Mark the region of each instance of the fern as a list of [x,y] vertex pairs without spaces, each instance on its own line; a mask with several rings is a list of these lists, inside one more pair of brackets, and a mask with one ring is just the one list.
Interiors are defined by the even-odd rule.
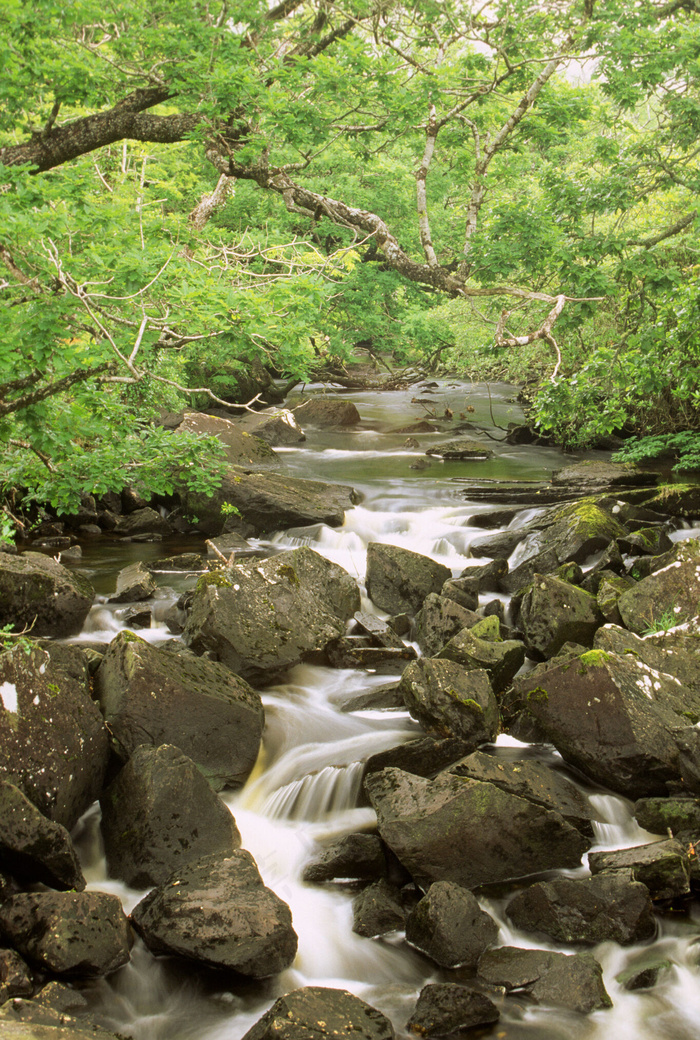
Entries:
[[664,435],[654,435],[632,438],[619,450],[613,454],[612,459],[617,462],[639,463],[666,456],[675,456],[673,470],[700,470],[700,432],[684,431],[679,433]]

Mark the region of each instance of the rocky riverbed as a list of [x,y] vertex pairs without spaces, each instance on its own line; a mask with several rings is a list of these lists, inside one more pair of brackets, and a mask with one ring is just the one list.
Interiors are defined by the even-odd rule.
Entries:
[[[0,1024],[12,1038],[128,1035],[241,1040],[490,1035],[603,1037],[621,1008],[659,1007],[693,971],[700,813],[700,543],[691,535],[700,515],[700,490],[596,459],[566,465],[548,479],[506,461],[506,479],[494,477],[491,439],[436,418],[431,430],[364,420],[349,399],[323,395],[296,409],[260,418],[254,434],[223,417],[174,416],[170,426],[220,433],[231,453],[229,475],[214,499],[150,505],[129,495],[86,501],[79,517],[46,519],[33,543],[0,555],[0,624],[28,630],[0,654],[0,1001]],[[337,466],[354,441],[392,444],[394,465],[409,467],[421,458],[443,469],[401,486],[399,510],[371,484],[300,477],[301,437],[327,430]],[[114,1013],[114,995],[159,964],[174,978],[194,978],[199,1019],[171,1008],[162,1032],[153,1017]],[[308,968],[313,943],[351,948],[358,961],[386,952],[385,979],[351,981],[354,969]],[[144,551],[114,576],[112,588],[96,594],[86,562],[98,541]],[[609,849],[601,805],[609,798],[635,811],[629,840]],[[301,846],[284,867],[262,837],[276,817]],[[96,609],[121,617],[111,643],[79,633]],[[298,919],[301,890],[322,915],[345,907],[345,935],[326,919]],[[97,878],[86,854],[86,832],[104,849],[106,876]],[[692,1035],[692,1004],[677,1009],[668,1036]],[[188,552],[158,556],[160,539],[189,538]],[[328,703],[300,693],[299,676],[331,691]],[[161,575],[190,575],[165,602]],[[316,749],[333,716],[329,762]],[[418,523],[423,541],[405,537]],[[670,939],[683,935],[682,957]]]

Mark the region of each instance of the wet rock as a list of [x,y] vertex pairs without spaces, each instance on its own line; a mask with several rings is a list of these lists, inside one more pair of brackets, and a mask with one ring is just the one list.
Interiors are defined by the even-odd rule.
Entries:
[[608,624],[601,628],[596,634],[594,641],[594,648],[636,659],[650,668],[671,676],[696,693],[700,693],[700,637],[692,631],[680,632],[661,632],[641,637],[616,625]]
[[175,556],[161,558],[152,562],[147,563],[144,565],[149,572],[156,573],[202,571],[206,570],[206,559],[202,554],[193,552],[181,553]]
[[202,578],[198,583],[183,638],[186,644],[200,654],[210,649],[232,670],[246,678],[265,679],[298,662],[309,652],[324,649],[328,643],[344,634],[346,623],[360,606],[359,591],[353,577],[306,546],[264,560],[244,562]]
[[324,851],[303,870],[303,881],[315,883],[344,880],[376,880],[385,874],[387,866],[384,846],[379,836],[374,834],[354,833],[342,837],[323,850]]
[[561,877],[549,882],[539,882],[518,893],[507,905],[506,914],[515,926],[526,931],[543,933],[556,941],[593,944],[606,941],[614,941],[624,945],[646,941],[654,936],[656,927],[650,894],[646,886],[623,876],[600,874],[591,878],[575,879]]
[[475,742],[455,737],[439,738],[431,736],[426,736],[402,744],[371,756],[366,760],[365,775],[383,770],[389,767],[395,767],[409,773],[432,779],[440,772],[474,750]]
[[456,1040],[470,1036],[475,1027],[491,1025],[499,1019],[500,1013],[495,1004],[485,995],[469,988],[451,983],[439,983],[426,985],[421,991],[415,1009],[406,1025],[408,1031],[420,1037]]
[[403,698],[400,694],[396,683],[390,683],[354,697],[349,701],[342,705],[341,712],[351,712],[369,710],[404,710]]
[[559,772],[536,760],[503,758],[477,751],[449,766],[448,771],[457,775],[492,784],[504,790],[556,812],[588,839],[593,837],[592,821],[594,814],[588,799],[568,780]]
[[425,454],[437,456],[445,460],[486,459],[493,457],[493,451],[484,443],[474,439],[464,438],[458,438],[427,450]]
[[61,1014],[79,1011],[88,1008],[88,1002],[82,994],[68,984],[56,981],[52,981],[43,986],[34,998],[34,1003],[42,1007]]
[[574,490],[597,491],[604,491],[610,488],[621,487],[647,487],[657,482],[658,475],[648,471],[637,469],[634,465],[626,463],[617,463],[586,460],[558,470],[552,474],[552,485],[557,486],[571,486]]
[[441,966],[452,968],[460,966],[475,968],[483,952],[497,940],[498,926],[488,913],[482,910],[473,894],[467,889],[448,881],[439,881],[431,885],[426,894],[409,914],[406,923],[406,940]]
[[[450,582],[445,582],[442,594],[431,593],[426,597],[421,608],[416,617],[416,639],[424,655],[433,657],[455,635],[463,629],[478,623],[482,618],[475,611],[465,606],[464,602],[455,600],[451,594]],[[473,603],[474,596],[470,593],[463,598]]]
[[163,518],[160,513],[150,507],[143,507],[120,517],[113,530],[114,534],[120,537],[126,537],[133,538],[144,535],[155,535],[166,536],[172,533],[173,529],[168,521]]
[[483,670],[488,674],[491,685],[496,695],[500,694],[510,685],[511,681],[525,661],[525,645],[517,640],[503,640],[499,634],[499,624],[497,618],[480,621],[469,629],[463,629],[452,638],[437,654],[437,659],[453,661],[470,673],[474,670]]
[[84,890],[85,880],[68,832],[63,826],[46,818],[18,788],[6,781],[0,781],[0,867],[24,883],[40,882],[52,888]]
[[399,688],[407,708],[413,717],[417,719],[426,732],[442,737],[455,737],[478,744],[493,740],[498,732],[499,722],[498,706],[486,671],[481,667],[466,672],[461,665],[449,660],[423,659],[408,664],[399,682]]
[[696,831],[700,836],[700,798],[682,797],[651,797],[639,799],[635,802],[634,811],[635,818],[641,827],[653,833],[660,834],[666,834],[669,829],[675,834],[688,831]]
[[618,539],[618,546],[623,554],[630,555],[644,555],[655,556],[663,554],[672,550],[675,545],[663,528],[657,527],[638,528],[630,533]]
[[405,914],[399,889],[383,878],[366,887],[353,901],[353,932],[367,938],[373,938],[404,928]]
[[617,604],[620,597],[634,585],[634,580],[624,575],[618,575],[611,572],[601,572],[596,593],[596,602],[601,615],[607,623],[616,624],[621,623],[621,616]]
[[242,975],[254,978],[262,978],[281,972],[292,963],[297,950],[297,938],[292,926],[290,908],[264,885],[250,852],[239,850],[227,857],[211,856],[183,866],[165,882],[150,892],[133,910],[131,920],[152,953],[182,956],[210,967],[231,969]]
[[29,963],[52,974],[62,976],[94,977],[109,974],[129,961],[130,935],[128,923],[117,896],[99,892],[33,892],[13,895],[0,906],[0,932]]
[[156,589],[156,583],[150,572],[142,562],[137,562],[122,569],[118,574],[115,593],[108,597],[108,602],[119,603],[144,600],[149,598]]
[[215,437],[224,447],[228,463],[233,466],[254,467],[277,464],[278,458],[266,440],[241,429],[240,425],[228,419],[202,413],[189,412],[175,430],[175,435],[185,433]]
[[377,814],[380,834],[421,888],[440,880],[452,881],[467,888],[513,879],[543,870],[578,866],[589,843],[558,814],[490,785],[444,772],[431,781],[393,768],[367,776],[365,786]]
[[392,545],[370,542],[367,548],[367,563],[366,582],[368,597],[381,609],[393,614],[406,613],[416,614],[430,593],[439,593],[445,581],[451,577],[451,570],[423,555]]
[[52,642],[46,650],[37,646],[28,655],[19,645],[0,655],[0,697],[4,705],[0,710],[0,776],[18,787],[45,817],[70,829],[98,796],[106,770],[109,750],[103,718],[90,696],[87,657],[76,647]]
[[583,1014],[611,1007],[612,1002],[604,986],[601,967],[591,954],[585,953],[570,955],[542,950],[522,949],[507,946],[485,952],[480,961],[478,971],[480,977],[491,984],[505,987],[507,991],[522,991],[538,1004],[560,1007]]
[[514,685],[514,691],[543,732],[565,759],[594,780],[632,798],[666,793],[666,782],[680,779],[679,731],[691,728],[687,714],[698,712],[697,696],[670,677],[652,669],[632,657],[593,650],[542,671],[518,678]]
[[567,640],[587,646],[591,646],[596,632],[603,622],[603,618],[597,606],[595,598],[581,589],[548,575],[536,574],[531,584],[519,600],[518,620],[529,652],[541,660],[554,657]]
[[194,760],[215,789],[242,783],[251,771],[257,757],[264,718],[260,696],[224,666],[211,661],[161,650],[129,632],[122,632],[112,641],[95,676],[95,686],[118,756],[127,760],[141,743],[153,746],[172,743]]
[[193,761],[171,744],[156,748],[142,744],[100,798],[102,817],[101,824],[109,874],[136,889],[144,889],[162,883],[182,865],[213,854],[228,855],[240,846],[241,840],[233,817],[227,807],[214,792]]
[[198,530],[210,536],[220,534],[230,506],[236,507],[241,519],[249,525],[249,533],[257,536],[268,532],[321,523],[335,528],[343,524],[346,510],[361,500],[352,487],[302,479],[268,472],[250,472],[240,467],[231,467],[224,476],[221,485],[213,495],[207,496],[189,491],[180,490],[182,505],[185,512],[198,518]]
[[292,409],[295,418],[302,427],[311,426],[323,428],[344,427],[354,426],[361,421],[360,415],[356,407],[352,402],[336,397],[324,395],[317,395]]
[[16,997],[31,996],[34,990],[34,981],[31,971],[26,963],[15,950],[7,949],[0,949],[0,1006],[8,1000]]
[[32,637],[45,636],[63,638],[80,632],[96,593],[88,580],[82,576],[70,571],[52,558],[36,552],[28,552],[16,555],[0,551],[0,626],[10,625],[15,633],[30,628]]
[[617,603],[624,625],[639,635],[654,627],[662,616],[670,614],[678,618],[679,623],[695,615],[700,601],[700,542],[690,539],[678,543],[672,551],[660,557],[661,566],[621,596]]
[[297,444],[306,440],[306,436],[296,419],[293,412],[288,409],[276,409],[269,411],[250,413],[242,420],[238,421],[238,426],[262,440],[272,447]]
[[687,848],[674,838],[663,841],[614,851],[590,853],[588,858],[590,871],[594,876],[604,872],[608,876],[620,871],[646,886],[654,900],[665,900],[687,895],[690,891],[690,864]]
[[496,559],[487,564],[470,566],[462,571],[458,578],[449,584],[465,592],[482,593],[500,591],[502,581],[509,569],[507,561],[502,559]]
[[122,1040],[117,1034],[103,1029],[93,1023],[71,1017],[65,1013],[40,1005],[36,1001],[17,998],[6,1003],[0,1010],[0,1032],[4,1040]]
[[241,1040],[323,1040],[328,1037],[337,1040],[394,1040],[395,1033],[390,1022],[382,1013],[346,991],[321,987],[304,987],[279,998],[266,1013],[244,1036]]

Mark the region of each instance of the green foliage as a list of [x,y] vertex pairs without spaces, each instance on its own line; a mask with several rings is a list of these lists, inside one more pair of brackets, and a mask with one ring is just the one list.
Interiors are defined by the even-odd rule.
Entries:
[[685,431],[680,433],[639,437],[632,438],[612,456],[614,461],[636,463],[672,457],[674,461],[673,469],[679,471],[700,470],[700,431]]

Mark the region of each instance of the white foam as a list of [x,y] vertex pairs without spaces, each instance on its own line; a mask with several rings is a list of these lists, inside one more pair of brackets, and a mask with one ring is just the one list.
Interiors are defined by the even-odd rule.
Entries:
[[17,689],[15,684],[9,682],[5,682],[0,685],[0,696],[6,710],[10,712],[16,713],[18,709]]

